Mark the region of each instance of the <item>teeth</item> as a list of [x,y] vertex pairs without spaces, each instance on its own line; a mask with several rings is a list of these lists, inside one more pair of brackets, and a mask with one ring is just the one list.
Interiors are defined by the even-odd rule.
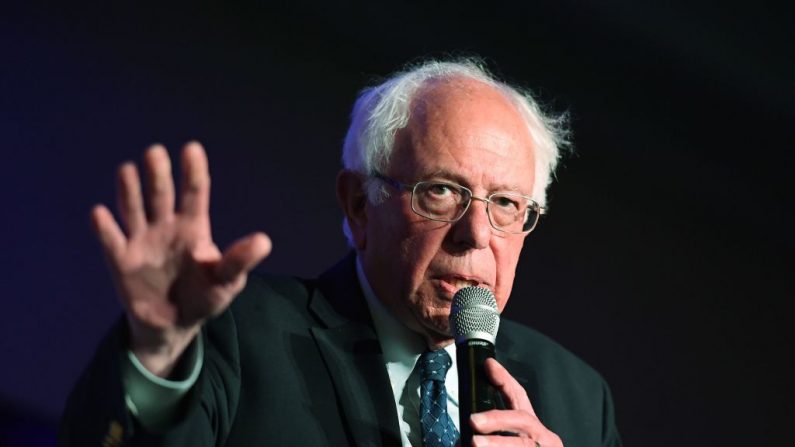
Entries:
[[478,283],[476,281],[472,281],[459,279],[454,279],[450,282],[457,288],[461,288],[471,286],[477,286]]

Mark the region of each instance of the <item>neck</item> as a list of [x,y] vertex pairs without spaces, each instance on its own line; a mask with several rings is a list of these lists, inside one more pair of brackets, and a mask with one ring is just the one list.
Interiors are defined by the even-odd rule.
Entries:
[[429,350],[434,351],[445,348],[454,342],[454,339],[448,335],[436,334],[424,334],[425,341]]

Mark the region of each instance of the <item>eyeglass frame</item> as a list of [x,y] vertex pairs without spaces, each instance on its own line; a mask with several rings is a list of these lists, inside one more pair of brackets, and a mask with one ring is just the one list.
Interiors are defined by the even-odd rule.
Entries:
[[[539,204],[529,196],[515,192],[496,192],[484,197],[475,196],[470,189],[462,185],[448,181],[439,181],[436,183],[442,183],[457,187],[465,191],[469,196],[467,203],[460,215],[455,219],[451,220],[447,219],[433,218],[420,213],[415,207],[414,202],[415,191],[417,186],[424,183],[435,183],[431,180],[425,180],[417,182],[413,184],[404,183],[376,171],[369,176],[382,181],[396,188],[411,192],[411,208],[413,212],[421,217],[434,221],[454,223],[460,220],[465,215],[474,199],[478,200],[485,203],[487,216],[491,227],[495,230],[509,234],[528,234],[535,230],[540,220],[541,216],[547,214],[547,209]],[[513,232],[503,229],[497,227],[493,221],[489,210],[489,206],[492,202],[491,198],[496,195],[504,194],[508,193],[526,199],[529,203],[530,208],[535,208],[537,211],[537,216],[531,228],[520,232]]]

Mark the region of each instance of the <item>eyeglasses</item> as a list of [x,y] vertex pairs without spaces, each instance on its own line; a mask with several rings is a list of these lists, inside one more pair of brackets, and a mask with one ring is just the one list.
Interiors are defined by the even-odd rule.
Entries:
[[396,188],[412,192],[411,207],[415,213],[430,220],[446,222],[455,222],[462,218],[468,209],[473,199],[486,203],[486,210],[491,226],[499,231],[515,234],[528,233],[534,230],[539,220],[540,215],[545,214],[546,210],[529,197],[518,193],[500,192],[492,194],[484,198],[474,196],[468,188],[454,183],[442,181],[422,181],[412,185],[403,183],[375,171],[372,176]]

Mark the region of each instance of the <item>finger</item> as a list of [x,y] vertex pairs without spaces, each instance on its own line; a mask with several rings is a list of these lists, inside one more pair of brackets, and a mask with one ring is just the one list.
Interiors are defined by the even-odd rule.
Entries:
[[144,161],[147,177],[147,183],[148,201],[150,213],[149,216],[150,221],[155,222],[168,219],[173,215],[174,209],[174,185],[171,170],[171,162],[168,154],[166,150],[162,145],[157,144],[150,147],[146,152],[144,156]]
[[240,275],[248,272],[270,253],[272,246],[270,239],[263,233],[256,233],[239,240],[226,250],[220,262],[216,268],[216,274],[220,281],[225,282],[231,282],[238,278]]
[[[546,431],[545,427],[541,423],[536,417],[523,410],[491,410],[483,412],[472,414],[470,418],[470,423],[474,433],[495,435],[500,432],[506,432],[516,434],[520,437],[526,437],[537,438]],[[505,439],[518,436],[504,436]]]
[[128,232],[131,236],[140,232],[146,228],[146,215],[144,209],[141,188],[141,184],[137,169],[134,164],[130,162],[126,162],[120,166],[118,173],[117,200],[119,212],[122,220]]
[[523,410],[535,417],[535,412],[525,390],[510,374],[501,364],[490,357],[484,364],[487,375],[491,382],[507,400],[509,408],[517,410]]
[[473,436],[472,445],[476,447],[489,446],[515,446],[538,447],[563,447],[563,442],[559,436],[552,432],[546,430],[536,436],[528,437],[529,436],[518,437],[509,437],[493,435],[477,435]]
[[471,443],[475,447],[494,446],[509,447],[513,446],[524,447],[536,447],[537,445],[534,440],[528,438],[510,437],[474,435]]
[[92,225],[97,236],[106,254],[114,264],[118,263],[125,249],[127,241],[124,234],[109,210],[103,205],[96,205],[92,210],[91,215]]
[[189,142],[183,149],[181,162],[182,170],[181,201],[181,212],[189,216],[195,217],[208,214],[209,210],[209,202],[210,180],[207,157],[202,145],[197,142]]

